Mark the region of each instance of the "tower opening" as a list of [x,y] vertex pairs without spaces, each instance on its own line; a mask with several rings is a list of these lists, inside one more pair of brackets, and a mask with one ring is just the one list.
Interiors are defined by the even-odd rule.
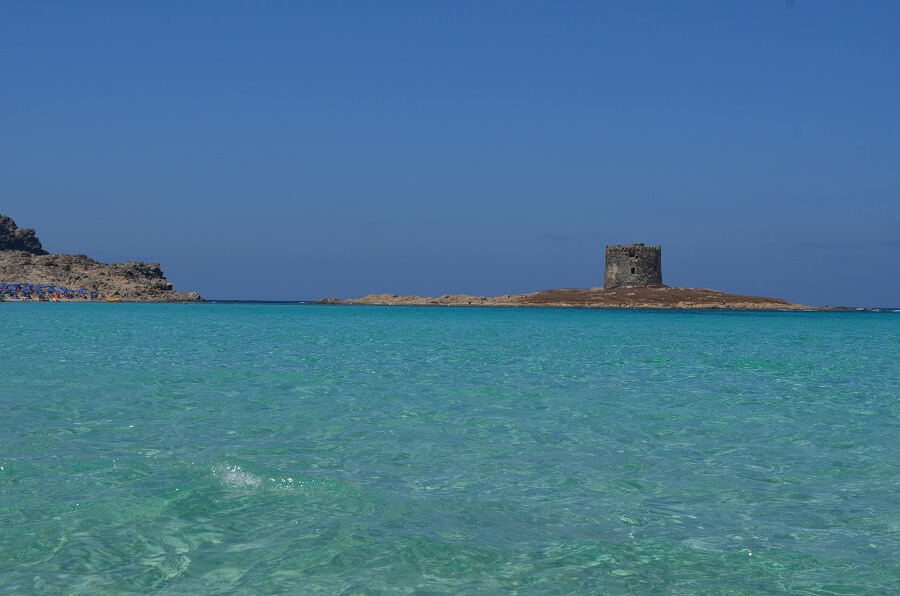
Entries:
[[635,274],[636,270],[635,266],[634,268],[633,266],[631,269],[631,274]]

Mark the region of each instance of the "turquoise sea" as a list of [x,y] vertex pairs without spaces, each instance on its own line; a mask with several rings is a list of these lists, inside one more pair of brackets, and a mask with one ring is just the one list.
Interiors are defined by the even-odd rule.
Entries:
[[578,593],[718,593],[875,594],[900,592],[900,315],[893,313],[704,312],[220,304],[89,304],[1,303],[0,316],[0,593],[273,593],[277,592]]

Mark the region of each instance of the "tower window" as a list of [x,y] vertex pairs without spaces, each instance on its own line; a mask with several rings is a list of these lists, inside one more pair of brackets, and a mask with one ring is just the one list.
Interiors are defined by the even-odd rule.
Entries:
[[633,266],[631,269],[631,274],[635,274],[636,270],[635,266],[634,268]]

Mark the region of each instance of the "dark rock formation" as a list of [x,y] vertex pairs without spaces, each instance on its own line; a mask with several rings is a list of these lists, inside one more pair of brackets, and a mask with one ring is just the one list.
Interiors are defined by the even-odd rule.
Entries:
[[[129,262],[113,264],[100,263],[84,255],[50,254],[44,251],[33,230],[22,230],[8,217],[0,215],[0,281],[10,283],[29,283],[81,288],[100,292],[105,298],[119,298],[124,300],[169,302],[182,301],[202,301],[201,296],[195,292],[176,292],[172,284],[166,280],[159,263]],[[23,243],[22,238],[30,250],[22,249]]]
[[0,251],[12,250],[25,252],[36,255],[45,255],[50,254],[44,250],[40,241],[37,237],[34,229],[19,228],[13,219],[4,215],[0,215]]

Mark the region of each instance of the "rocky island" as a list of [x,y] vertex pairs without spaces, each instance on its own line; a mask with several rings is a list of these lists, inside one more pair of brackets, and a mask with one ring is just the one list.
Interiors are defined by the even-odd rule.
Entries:
[[451,294],[435,297],[403,296],[391,294],[372,294],[359,298],[346,299],[328,298],[319,301],[320,304],[367,305],[411,305],[456,306],[506,306],[608,308],[679,309],[789,310],[822,310],[816,307],[795,304],[783,299],[737,295],[709,289],[684,288],[660,286],[656,287],[623,287],[611,289],[598,288],[584,289],[570,288],[546,290],[532,293],[491,297]]
[[449,294],[438,297],[400,296],[392,294],[370,294],[362,298],[348,299],[328,298],[318,301],[321,304],[366,305],[498,306],[671,309],[794,310],[824,310],[820,308],[795,304],[782,299],[731,294],[714,290],[666,286],[662,284],[661,247],[632,244],[625,246],[608,246],[606,250],[606,264],[604,286],[587,289],[568,288],[547,290],[526,294],[491,297]]
[[172,284],[166,280],[159,263],[129,262],[110,264],[101,263],[81,254],[50,254],[45,250],[33,229],[21,228],[8,216],[0,215],[0,282],[39,285],[64,286],[98,292],[106,298],[146,302],[166,302],[203,301],[197,292],[176,292]]

